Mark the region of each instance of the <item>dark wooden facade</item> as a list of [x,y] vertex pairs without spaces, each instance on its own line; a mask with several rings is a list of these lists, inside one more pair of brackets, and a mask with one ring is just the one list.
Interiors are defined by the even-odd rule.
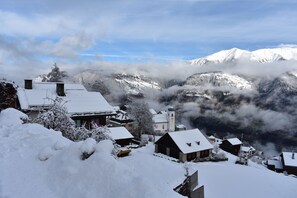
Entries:
[[75,122],[77,127],[85,126],[87,129],[91,129],[92,127],[92,123],[94,123],[98,126],[105,126],[106,124],[106,115],[93,115],[91,116],[77,116],[71,117]]
[[237,156],[239,155],[241,144],[236,145],[232,145],[228,140],[223,140],[221,144],[220,143],[220,148],[225,151]]
[[201,158],[206,158],[210,156],[210,151],[209,149],[200,151],[196,151],[191,153],[183,153],[179,148],[172,138],[170,136],[167,132],[166,134],[162,136],[159,140],[155,142],[155,152],[157,153],[161,153],[174,158],[178,159],[183,162],[186,161],[190,161]]
[[124,120],[118,119],[112,117],[112,118],[109,119],[109,124],[115,127],[119,127],[121,126],[125,127],[128,131],[132,132],[133,130],[133,120],[131,119]]
[[123,139],[115,140],[115,142],[119,145],[123,147],[124,146],[130,145],[128,144],[132,143],[133,138],[125,138],[127,139]]
[[[169,135],[167,132],[164,136],[163,136],[155,143],[156,147],[156,151],[157,153],[161,153],[177,159],[179,159],[179,154],[181,151],[176,144]],[[168,149],[169,151],[169,152],[167,151]]]

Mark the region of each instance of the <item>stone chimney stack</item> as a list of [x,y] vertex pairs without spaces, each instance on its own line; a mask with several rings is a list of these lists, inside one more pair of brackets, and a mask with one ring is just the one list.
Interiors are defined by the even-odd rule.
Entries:
[[64,83],[57,83],[56,86],[56,92],[58,96],[65,96],[64,85]]
[[27,89],[32,89],[33,87],[32,83],[33,85],[33,81],[30,79],[25,79],[24,82],[24,88]]

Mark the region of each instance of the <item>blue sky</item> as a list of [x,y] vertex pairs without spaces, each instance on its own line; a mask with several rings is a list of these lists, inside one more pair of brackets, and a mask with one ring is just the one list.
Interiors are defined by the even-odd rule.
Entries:
[[253,50],[263,48],[271,48],[286,44],[295,45],[297,40],[297,1],[293,0],[157,0],[153,1],[139,0],[109,0],[103,1],[87,0],[83,1],[73,0],[26,0],[16,0],[12,1],[0,0],[0,67],[4,67],[3,76],[20,68],[34,69],[35,72],[40,72],[54,62],[69,63],[78,67],[84,62],[103,61],[121,63],[135,63],[151,61],[162,62],[191,59],[201,57],[218,51],[235,47],[247,50]]

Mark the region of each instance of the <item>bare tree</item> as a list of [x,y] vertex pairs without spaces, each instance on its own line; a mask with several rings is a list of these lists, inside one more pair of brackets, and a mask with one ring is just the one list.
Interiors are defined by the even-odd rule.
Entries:
[[148,104],[142,101],[137,101],[137,100],[130,103],[127,110],[129,112],[128,113],[134,121],[133,130],[135,134],[136,135],[140,138],[142,134],[153,134],[154,130],[153,129],[152,116],[149,110]]

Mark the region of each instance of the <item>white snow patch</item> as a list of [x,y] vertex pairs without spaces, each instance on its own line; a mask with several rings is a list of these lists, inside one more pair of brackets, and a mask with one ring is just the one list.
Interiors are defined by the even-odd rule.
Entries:
[[80,149],[82,153],[86,153],[90,154],[95,151],[96,142],[97,141],[92,138],[88,138],[84,141],[83,142],[83,143],[81,147],[80,148]]
[[[96,143],[92,140],[81,142],[72,142],[66,139],[59,133],[36,124],[12,124],[1,121],[0,126],[0,197],[27,198],[63,198],[67,197],[76,198],[96,198],[100,197],[109,198],[127,197],[132,198],[175,198],[183,197],[172,190],[183,181],[185,172],[183,164],[164,159],[153,155],[154,151],[154,145],[149,143],[148,146],[133,150],[128,157],[116,159],[111,153],[113,146],[111,141],[107,140]],[[234,165],[236,158],[228,154],[229,161],[214,163],[209,162],[201,163],[190,163],[190,172],[199,171],[199,184],[205,186],[205,197],[210,198],[224,197],[235,198],[265,197],[274,198],[284,197],[289,198],[296,198],[297,179],[273,172],[261,166],[249,162],[249,166]],[[80,158],[82,150],[87,151],[93,150],[95,144],[95,153],[85,161]],[[46,154],[53,153],[45,162],[38,159],[40,153]],[[54,149],[58,141],[63,149]],[[15,118],[19,119],[19,112],[15,111]],[[0,117],[4,116],[2,110]]]
[[50,157],[54,155],[54,151],[51,149],[53,148],[47,147],[42,150],[41,151],[38,156],[39,160],[44,161],[48,160]]
[[9,125],[22,124],[24,119],[28,119],[28,116],[25,114],[15,109],[11,108],[8,108],[2,111],[1,110],[0,119],[0,125]]

